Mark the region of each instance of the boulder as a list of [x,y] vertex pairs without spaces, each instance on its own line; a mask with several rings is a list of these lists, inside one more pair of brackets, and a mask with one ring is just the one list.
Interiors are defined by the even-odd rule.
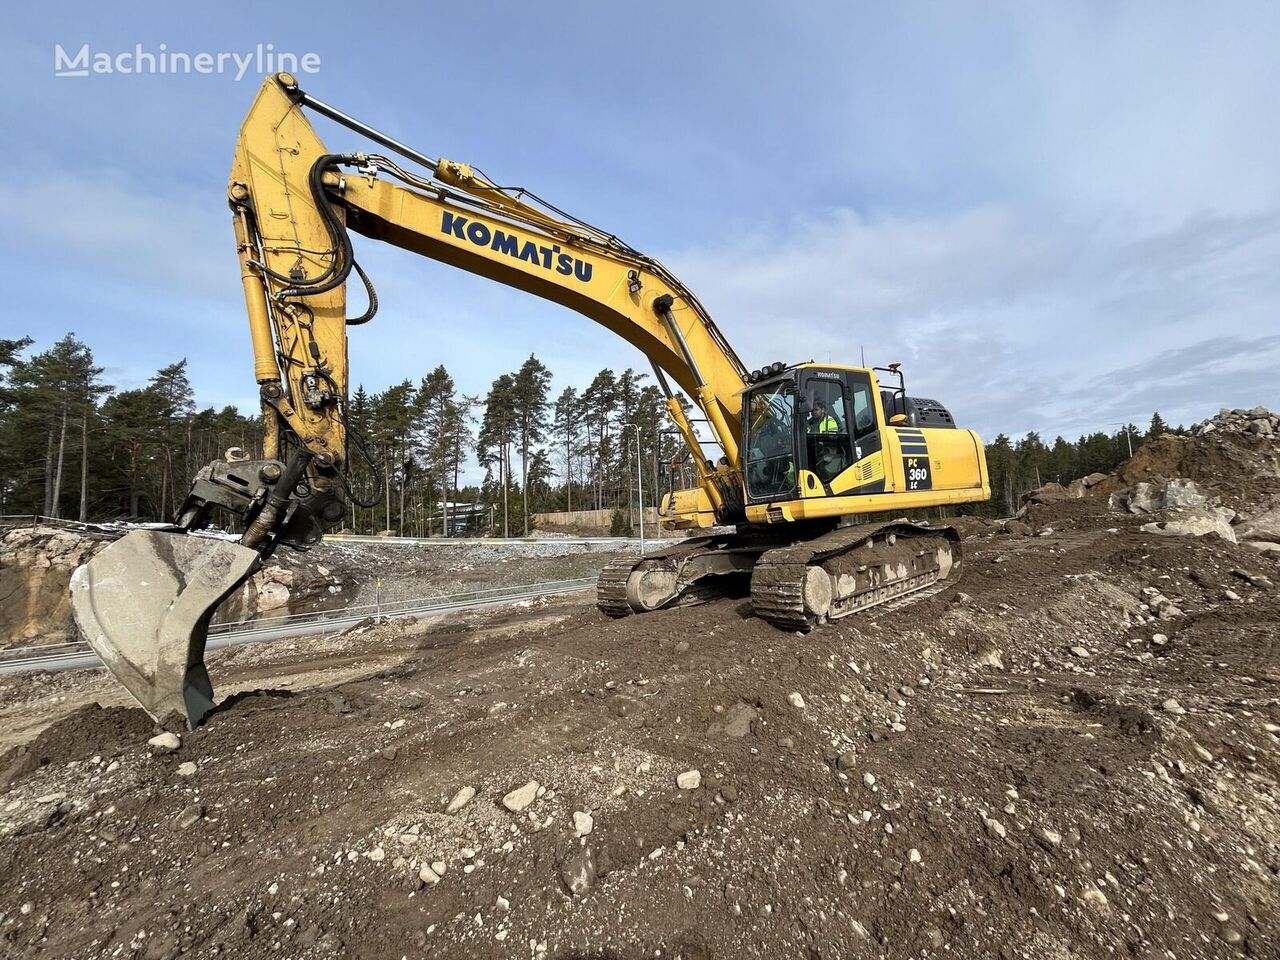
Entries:
[[1280,504],[1239,523],[1235,530],[1238,539],[1242,541],[1280,541]]
[[1175,519],[1144,524],[1140,529],[1145,533],[1166,536],[1197,536],[1215,535],[1228,542],[1237,543],[1236,534],[1227,519],[1219,512],[1200,511],[1182,516]]
[[0,605],[0,647],[35,642],[59,642],[75,638],[76,633],[70,609],[69,585],[72,572],[114,539],[114,535],[27,526],[8,530],[0,541],[0,596],[5,599]]

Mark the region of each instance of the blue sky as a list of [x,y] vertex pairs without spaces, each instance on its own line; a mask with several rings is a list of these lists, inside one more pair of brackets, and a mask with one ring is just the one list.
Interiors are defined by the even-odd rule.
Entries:
[[[90,343],[117,385],[140,386],[160,366],[185,355],[200,403],[254,408],[255,388],[224,189],[235,136],[259,76],[54,76],[54,44],[69,49],[246,52],[260,43],[320,57],[319,73],[302,78],[308,91],[427,153],[475,163],[503,183],[519,183],[661,259],[699,295],[750,367],[767,361],[904,362],[912,392],[944,400],[962,422],[984,432],[1072,434],[1160,411],[1171,422],[1192,422],[1225,405],[1280,405],[1280,258],[1280,5],[1257,3],[686,3],[386,4],[292,7],[131,3],[22,5],[7,12],[0,73],[8,174],[0,184],[5,310],[0,336],[32,335],[44,346],[69,329]],[[376,389],[444,363],[467,392],[479,392],[533,351],[557,374],[555,386],[584,385],[601,366],[648,368],[636,350],[576,314],[357,237],[357,253],[379,287],[383,308],[374,323],[351,331],[352,379]],[[353,135],[316,120],[331,148],[360,149]]]

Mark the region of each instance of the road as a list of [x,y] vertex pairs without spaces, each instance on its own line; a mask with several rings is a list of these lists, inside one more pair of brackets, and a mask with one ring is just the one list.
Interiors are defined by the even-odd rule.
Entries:
[[[506,604],[585,590],[595,586],[594,577],[517,587],[500,591],[461,594],[396,604],[394,609],[383,608],[382,615],[386,620],[414,616],[438,615],[465,609]],[[374,610],[363,608],[334,611],[333,615],[315,614],[276,618],[256,627],[248,627],[211,634],[206,645],[207,650],[285,638],[339,631],[376,615]],[[68,671],[103,668],[102,662],[85,642],[77,642],[45,647],[30,647],[11,650],[9,654],[31,653],[0,661],[0,675],[33,671]]]

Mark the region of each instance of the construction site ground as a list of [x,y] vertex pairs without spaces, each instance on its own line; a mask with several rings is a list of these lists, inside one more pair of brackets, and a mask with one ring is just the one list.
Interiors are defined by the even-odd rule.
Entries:
[[606,958],[842,957],[1103,958],[1280,957],[1280,603],[1274,558],[1216,536],[1156,536],[1099,496],[1035,505],[1018,524],[966,523],[962,576],[920,595],[796,636],[751,617],[748,599],[727,599],[610,622],[587,594],[218,652],[209,665],[224,706],[171,753],[147,743],[158,730],[104,672],[0,678],[0,955],[18,957],[451,957]]

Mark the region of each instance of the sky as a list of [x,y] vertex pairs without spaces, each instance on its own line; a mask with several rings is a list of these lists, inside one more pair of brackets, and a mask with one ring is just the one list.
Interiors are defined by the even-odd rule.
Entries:
[[[1280,405],[1280,6],[1273,3],[658,2],[647,3],[290,5],[117,3],[23,4],[8,10],[0,50],[0,122],[9,163],[0,185],[0,276],[8,295],[0,337],[33,336],[40,348],[74,330],[121,389],[142,386],[159,367],[185,357],[199,404],[256,409],[250,347],[224,189],[236,133],[262,76],[132,74],[55,77],[55,45],[67,50],[254,53],[258,45],[319,58],[315,74],[299,73],[303,89],[428,154],[474,163],[499,182],[522,185],[660,260],[700,297],[749,368],[776,360],[903,365],[910,393],[937,399],[986,438],[1035,430],[1052,439],[1161,415],[1172,424],[1202,420],[1222,406]],[[579,314],[357,236],[356,253],[380,291],[379,317],[350,333],[352,379],[373,391],[445,364],[465,392],[480,393],[533,352],[555,373],[554,390],[584,386],[601,367],[649,369],[640,352]],[[316,128],[335,153],[365,149],[355,135],[315,117]]]

